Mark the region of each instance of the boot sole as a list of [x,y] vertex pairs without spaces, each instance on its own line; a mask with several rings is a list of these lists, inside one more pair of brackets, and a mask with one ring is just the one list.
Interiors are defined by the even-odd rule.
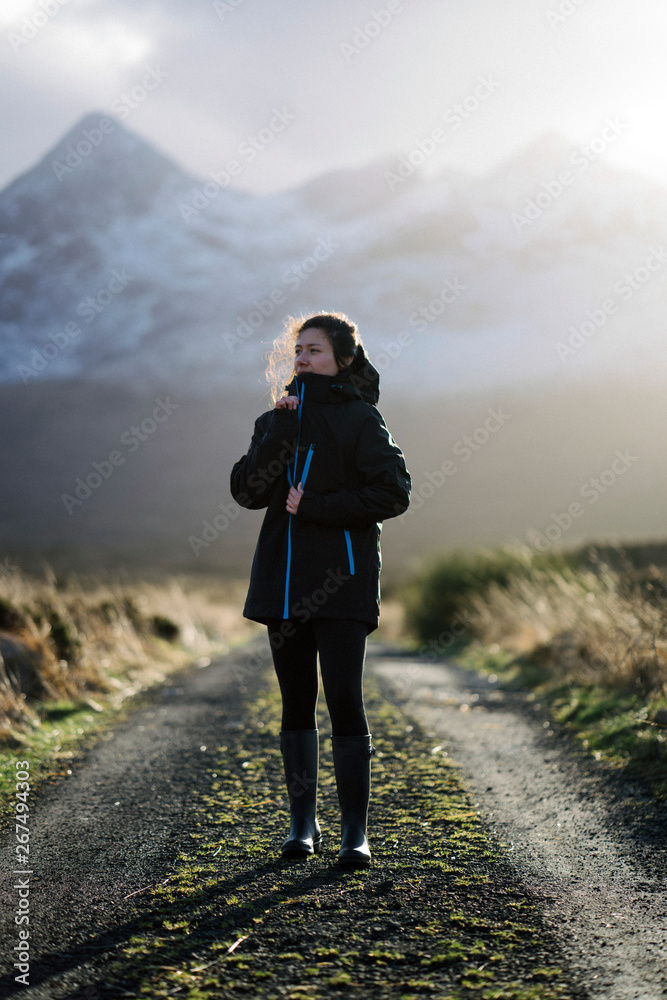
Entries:
[[295,847],[283,849],[281,852],[281,856],[288,859],[301,858],[306,858],[314,854],[319,854],[321,849],[322,844],[321,840],[317,842],[314,842],[312,851],[302,848]]
[[348,867],[368,867],[371,863],[372,858],[354,857],[338,857],[338,865]]

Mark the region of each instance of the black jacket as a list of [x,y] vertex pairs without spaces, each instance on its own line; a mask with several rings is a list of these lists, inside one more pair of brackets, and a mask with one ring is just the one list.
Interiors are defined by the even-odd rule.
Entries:
[[[253,559],[249,589],[243,612],[245,618],[264,623],[269,619],[351,618],[366,622],[369,634],[378,627],[380,606],[381,522],[404,512],[409,506],[411,481],[402,452],[392,438],[376,406],[379,396],[379,375],[361,350],[348,370],[339,375],[324,375],[308,372],[294,378],[284,389],[301,400],[297,409],[271,409],[257,418],[249,452],[232,467],[230,491],[239,505],[252,509],[267,508]],[[285,508],[290,485],[302,481],[304,490],[296,515],[289,515]]]

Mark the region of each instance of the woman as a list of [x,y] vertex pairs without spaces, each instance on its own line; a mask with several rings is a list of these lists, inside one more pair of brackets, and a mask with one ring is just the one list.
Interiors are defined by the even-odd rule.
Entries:
[[[364,865],[371,861],[366,832],[370,785],[370,759],[374,751],[364,706],[362,681],[367,635],[378,627],[381,522],[407,510],[412,483],[404,459],[376,407],[379,397],[379,375],[367,358],[356,326],[342,313],[325,313],[287,322],[283,336],[276,341],[266,375],[273,383],[272,408],[257,419],[248,453],[233,466],[230,492],[239,504],[250,509],[267,508],[254,556],[243,616],[266,625],[282,697],[281,748],[290,803],[291,827],[281,853],[286,857],[305,857],[321,850],[321,832],[316,816],[319,743],[316,716],[318,690],[317,653],[332,727],[332,750],[342,821],[340,862]],[[281,370],[293,375],[280,399]]]

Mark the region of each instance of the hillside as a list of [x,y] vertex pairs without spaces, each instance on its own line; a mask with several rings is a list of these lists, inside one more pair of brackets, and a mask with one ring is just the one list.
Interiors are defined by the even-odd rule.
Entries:
[[[565,545],[585,537],[663,537],[666,477],[658,443],[665,410],[662,302],[666,270],[661,238],[667,216],[666,190],[596,160],[580,167],[580,155],[559,135],[544,136],[495,172],[478,178],[451,171],[427,180],[416,171],[400,185],[386,181],[397,165],[383,161],[359,170],[336,171],[290,192],[264,199],[235,191],[221,178],[194,178],[120,123],[91,112],[33,167],[0,194],[0,404],[3,489],[0,494],[0,546],[11,553],[90,561],[117,559],[177,565],[193,562],[192,538],[229,503],[228,472],[248,446],[254,420],[267,406],[263,356],[288,312],[343,308],[356,320],[381,377],[380,407],[413,475],[416,496],[409,515],[384,527],[385,574],[400,573],[435,547],[541,536],[555,519],[552,538]],[[193,560],[230,572],[246,572],[262,513],[244,512]],[[558,193],[553,181],[566,163],[573,179]],[[617,453],[633,455],[621,472]],[[96,486],[74,490],[92,474]],[[604,474],[602,489],[589,484]]]

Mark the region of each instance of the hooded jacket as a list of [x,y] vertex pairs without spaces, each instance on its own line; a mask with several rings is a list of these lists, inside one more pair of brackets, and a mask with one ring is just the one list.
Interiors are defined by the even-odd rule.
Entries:
[[[243,611],[244,617],[266,624],[268,619],[350,618],[365,621],[370,633],[378,627],[380,607],[381,521],[407,511],[412,483],[402,453],[389,432],[376,405],[379,399],[379,376],[360,346],[352,363],[342,374],[329,375],[307,372],[293,378],[285,390],[300,400],[297,409],[277,408],[259,415],[247,454],[234,465],[230,479],[231,494],[242,507],[266,510],[252,564],[249,589]],[[301,483],[304,491],[294,516],[286,511],[289,486]]]

